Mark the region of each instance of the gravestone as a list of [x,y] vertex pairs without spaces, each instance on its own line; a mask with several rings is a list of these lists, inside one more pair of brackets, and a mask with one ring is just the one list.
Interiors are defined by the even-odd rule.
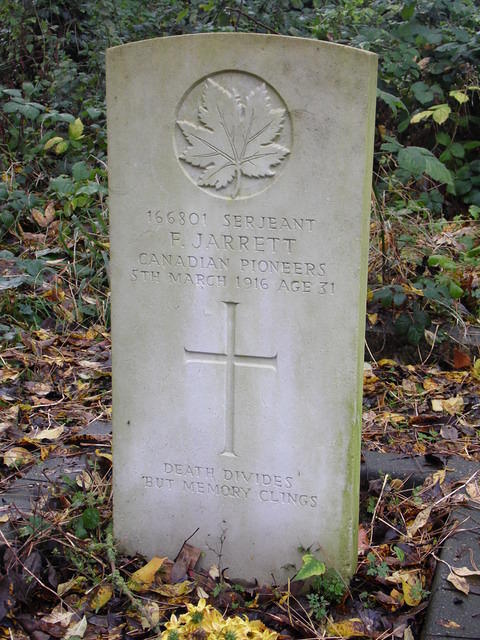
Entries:
[[283,581],[301,566],[302,549],[308,549],[348,577],[356,566],[362,377],[368,237],[376,78],[376,55],[342,46],[298,38],[244,34],[210,34],[156,39],[113,48],[107,53],[107,86],[111,238],[114,470],[114,531],[122,550],[174,557],[185,539],[204,550],[203,565],[219,564],[233,577]]

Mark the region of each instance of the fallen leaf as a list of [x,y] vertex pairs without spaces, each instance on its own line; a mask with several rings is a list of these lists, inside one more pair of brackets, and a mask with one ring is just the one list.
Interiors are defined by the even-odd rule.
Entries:
[[466,567],[451,567],[452,571],[457,575],[463,577],[473,576],[480,577],[480,571],[478,570],[471,570]]
[[327,625],[327,634],[348,639],[348,638],[363,637],[367,638],[371,636],[366,631],[364,625],[360,618],[353,618],[337,622],[329,622]]
[[437,484],[438,483],[440,485],[444,482],[446,474],[446,470],[442,469],[432,474],[433,485]]
[[106,584],[99,587],[92,599],[90,604],[91,608],[97,612],[110,600],[113,594],[113,590],[111,585]]
[[9,515],[7,514],[1,514],[0,517],[0,524],[1,524],[5,523],[9,521]]
[[403,640],[414,640],[414,637],[410,627],[407,627],[404,632],[403,636]]
[[455,369],[468,369],[471,365],[471,359],[468,353],[464,352],[457,348],[453,348],[453,365]]
[[477,482],[475,481],[476,482],[471,482],[466,485],[466,491],[470,499],[480,504],[480,488]]
[[67,631],[63,637],[64,640],[67,640],[71,638],[83,638],[84,635],[87,628],[87,621],[86,616],[82,616],[84,617],[79,621],[72,622],[67,630]]
[[421,581],[417,573],[404,572],[402,579],[402,588],[405,601],[406,604],[411,607],[415,607],[419,605],[422,600],[422,586]]
[[139,592],[147,590],[155,579],[155,575],[167,559],[166,557],[153,557],[145,566],[133,573],[128,583],[128,587],[133,591]]
[[19,467],[32,462],[36,459],[31,452],[26,449],[22,447],[13,447],[4,454],[3,458],[5,466],[12,467]]
[[359,555],[364,555],[369,548],[370,548],[369,537],[364,527],[360,524],[358,532],[358,551]]
[[57,595],[62,596],[72,590],[78,591],[82,589],[87,579],[83,576],[76,576],[67,582],[58,584],[57,589]]
[[48,614],[42,618],[42,622],[51,625],[59,625],[63,627],[68,627],[75,612],[69,611],[65,611],[60,603]]
[[184,596],[189,593],[194,589],[194,582],[184,581],[179,583],[173,584],[162,584],[152,588],[150,590],[161,595],[168,598],[178,598]]
[[447,579],[456,589],[462,592],[467,595],[468,595],[470,589],[467,580],[463,577],[456,575],[452,570],[448,575]]
[[160,618],[160,614],[159,605],[154,601],[146,602],[142,608],[143,612],[141,616],[141,624],[143,629],[146,630],[152,629],[154,627],[159,623]]
[[32,440],[55,440],[61,435],[62,435],[65,429],[64,426],[59,426],[57,427],[44,429],[40,431],[36,434],[32,436]]
[[457,395],[457,396],[448,399],[443,402],[444,407],[445,411],[451,415],[459,414],[463,412],[464,406],[464,401],[462,396]]
[[438,622],[441,626],[446,627],[444,628],[458,629],[462,628],[461,625],[456,622],[452,620],[439,619]]
[[407,526],[407,533],[408,537],[412,538],[416,533],[426,525],[430,517],[431,509],[432,511],[432,506],[428,506],[428,507],[419,512],[414,520],[411,524]]

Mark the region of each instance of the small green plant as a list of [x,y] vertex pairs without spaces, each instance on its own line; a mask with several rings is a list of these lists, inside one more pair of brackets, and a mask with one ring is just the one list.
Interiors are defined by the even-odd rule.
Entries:
[[311,593],[307,595],[307,600],[311,609],[311,615],[319,622],[323,620],[326,617],[330,604],[323,596],[316,593]]
[[312,585],[312,590],[316,593],[325,598],[325,600],[332,604],[337,604],[342,600],[346,590],[346,585],[343,579],[335,569],[329,567],[323,575],[314,578]]
[[367,575],[375,577],[383,578],[387,577],[390,571],[389,567],[385,561],[379,562],[377,558],[373,552],[370,552],[367,556],[367,562],[368,566],[367,571]]

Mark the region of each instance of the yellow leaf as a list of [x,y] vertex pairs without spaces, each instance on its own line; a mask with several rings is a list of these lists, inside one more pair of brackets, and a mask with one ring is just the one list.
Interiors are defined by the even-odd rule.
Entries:
[[402,587],[405,603],[409,606],[414,607],[419,605],[422,599],[422,585],[420,580],[418,576],[414,573],[408,573],[404,572],[406,573],[402,577]]
[[372,326],[376,325],[376,324],[378,320],[378,313],[373,313],[371,314],[367,314],[368,316],[369,321]]
[[26,449],[22,447],[13,447],[4,454],[3,460],[6,466],[10,467],[14,466],[18,467],[33,462],[35,459],[32,453]]
[[432,111],[428,110],[417,113],[413,116],[412,117],[410,121],[411,124],[419,123],[419,122],[432,116]]
[[397,362],[391,359],[384,358],[377,362],[380,367],[389,366],[397,366]]
[[467,580],[463,577],[456,575],[452,570],[448,575],[447,579],[456,589],[462,592],[468,596],[469,590],[469,586]]
[[9,515],[7,514],[3,514],[1,515],[0,516],[0,524],[3,524],[9,521]]
[[68,148],[69,144],[67,141],[62,141],[57,144],[54,149],[56,155],[60,155],[65,152]]
[[77,140],[81,138],[83,132],[84,126],[80,118],[78,118],[72,123],[70,123],[68,131],[69,133],[69,137],[74,140]]
[[432,402],[432,410],[436,412],[442,412],[443,410],[443,399],[441,398],[434,398],[436,399],[432,399],[431,404]]
[[112,463],[113,462],[113,458],[112,454],[107,453],[103,452],[99,449],[97,449],[96,448],[95,453],[97,456],[98,457],[104,458],[108,460]]
[[434,485],[438,483],[440,485],[444,482],[446,474],[446,469],[442,469],[432,474],[433,485]]
[[83,576],[76,576],[67,582],[58,584],[57,589],[57,595],[62,596],[68,592],[73,590],[76,591],[82,590],[87,579]]
[[367,638],[371,636],[366,631],[360,618],[353,618],[337,622],[329,622],[327,625],[327,634],[343,638],[347,638],[363,637]]
[[91,608],[96,612],[102,608],[111,598],[113,594],[113,590],[111,585],[106,584],[99,587],[95,595],[92,599],[91,604]]
[[472,368],[472,375],[476,380],[480,380],[480,358],[476,358],[474,364]]
[[142,591],[147,590],[152,583],[158,570],[162,567],[167,558],[165,557],[154,557],[143,567],[133,573],[128,583],[128,587],[133,591]]
[[63,141],[63,137],[57,136],[52,138],[51,138],[46,142],[44,146],[44,150],[48,150],[57,144]]
[[432,508],[432,506],[428,506],[428,507],[419,512],[416,517],[412,524],[407,526],[407,533],[408,537],[412,537],[421,529],[426,525],[429,519]]
[[469,98],[465,91],[458,90],[453,90],[449,92],[449,96],[450,96],[456,99],[460,104],[465,103],[469,101]]

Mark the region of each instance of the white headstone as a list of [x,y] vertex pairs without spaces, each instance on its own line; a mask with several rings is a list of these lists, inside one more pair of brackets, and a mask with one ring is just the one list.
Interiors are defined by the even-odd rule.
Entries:
[[301,565],[302,547],[349,576],[356,566],[362,375],[369,217],[376,78],[376,55],[351,48],[298,38],[244,34],[210,34],[156,39],[113,48],[107,54],[107,86],[111,236],[114,468],[114,531],[119,544],[126,551],[174,557],[185,539],[204,550],[203,565],[221,562],[231,577],[283,580]]

